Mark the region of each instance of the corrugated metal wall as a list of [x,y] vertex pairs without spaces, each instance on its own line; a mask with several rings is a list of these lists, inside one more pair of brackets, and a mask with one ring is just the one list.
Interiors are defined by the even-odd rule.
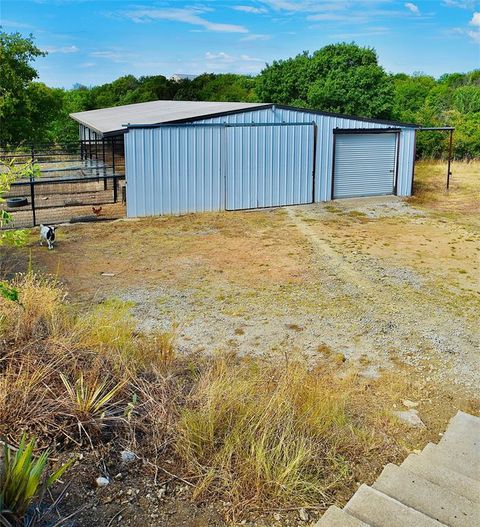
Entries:
[[313,202],[313,160],[314,130],[313,125],[247,126],[226,128],[226,164],[225,169],[226,191],[226,210],[234,210],[308,203]]
[[[252,155],[250,142],[243,141],[246,128],[226,128],[222,126],[210,126],[214,124],[287,123],[315,123],[317,127],[315,174],[315,201],[329,201],[332,195],[333,147],[333,132],[335,128],[347,129],[366,128],[388,128],[392,125],[316,114],[299,110],[276,108],[266,108],[195,121],[192,126],[167,126],[152,128],[131,128],[126,135],[125,142],[127,189],[127,216],[138,216],[224,210],[226,206],[226,192],[225,179],[227,175],[228,144],[233,141],[238,156],[242,150],[247,158]],[[401,196],[410,196],[414,157],[415,128],[402,128],[399,137],[399,150],[397,194]],[[295,143],[289,138],[282,139],[291,146],[297,144],[297,160],[308,165],[311,153],[304,149],[304,140],[299,136]],[[290,190],[293,194],[297,193],[302,204],[306,191],[301,186]],[[257,170],[260,166],[260,158],[257,158]]]
[[[211,118],[196,122],[209,123],[270,123],[315,122],[318,127],[316,163],[315,201],[327,201],[331,199],[332,191],[333,133],[333,129],[338,128],[346,129],[355,128],[387,128],[393,126],[387,124],[328,116],[288,109],[278,108],[267,108],[252,111]],[[409,196],[411,191],[411,185],[414,157],[414,145],[415,129],[404,127],[400,133],[398,178],[397,185],[397,196]]]
[[126,134],[125,143],[127,186],[127,216],[132,217],[193,212],[225,210],[225,192],[221,166],[222,162],[222,141],[226,130],[222,127],[197,126],[199,127],[165,127],[149,129],[132,129]]

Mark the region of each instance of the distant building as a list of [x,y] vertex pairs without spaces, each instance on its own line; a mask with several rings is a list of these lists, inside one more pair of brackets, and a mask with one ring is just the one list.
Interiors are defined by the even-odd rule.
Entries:
[[197,75],[183,74],[173,74],[170,78],[170,80],[172,80],[176,82],[178,82],[182,80],[191,80],[195,79]]

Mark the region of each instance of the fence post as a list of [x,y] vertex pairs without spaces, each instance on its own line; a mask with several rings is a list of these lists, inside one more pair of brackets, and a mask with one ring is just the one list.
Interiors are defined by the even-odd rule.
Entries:
[[111,141],[112,147],[112,170],[114,176],[115,174],[115,139],[113,136]]
[[35,201],[35,197],[34,182],[32,177],[30,177],[30,190],[31,200],[32,216],[33,224],[34,228],[37,225],[36,220]]
[[114,203],[117,203],[118,199],[118,180],[117,176],[113,176],[113,199]]
[[35,150],[33,142],[31,145],[31,158],[32,166],[35,161]]
[[450,176],[452,175],[451,168],[452,149],[453,137],[453,130],[450,130],[449,145],[448,155],[448,159],[447,176],[446,189],[449,190],[450,182]]
[[106,138],[102,137],[102,161],[103,165],[104,185],[104,190],[107,190],[106,168],[105,147],[105,139]]

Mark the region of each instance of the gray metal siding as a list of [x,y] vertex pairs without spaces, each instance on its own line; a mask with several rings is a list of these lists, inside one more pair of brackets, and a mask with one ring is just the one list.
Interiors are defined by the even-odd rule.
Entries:
[[[244,123],[317,123],[317,132],[315,178],[315,201],[329,201],[332,195],[333,155],[333,130],[337,128],[346,129],[367,128],[388,128],[389,125],[315,114],[298,110],[274,108],[260,108],[255,110],[195,121],[192,127],[169,126],[156,128],[130,129],[125,138],[127,189],[127,215],[131,217],[164,214],[178,214],[186,212],[213,211],[224,210],[226,197],[225,179],[227,173],[226,160],[228,143],[232,140],[237,163],[241,154],[243,163],[252,163],[252,143],[244,140],[244,135],[252,132],[231,131],[222,127],[198,126],[199,124]],[[415,129],[404,127],[400,131],[397,185],[397,195],[410,196],[414,157]],[[296,149],[298,137],[292,141],[288,137],[282,141],[288,142],[296,163],[305,166],[310,163],[311,151],[303,148],[304,139],[300,139]],[[293,202],[303,202],[310,189],[302,188],[303,183],[292,178],[290,190]],[[262,163],[269,161],[261,158],[258,146],[255,161],[258,170],[264,170]],[[268,203],[266,196],[259,196],[257,191],[256,199],[258,203]]]
[[224,209],[225,196],[224,183],[222,176],[222,134],[225,129],[214,127],[167,127],[151,129],[135,129],[129,131],[125,138],[127,193],[127,216],[131,217],[209,211],[218,211]]
[[335,143],[335,161],[334,166],[333,195],[334,199],[339,198],[394,194],[397,141],[397,133],[391,133],[357,134],[336,134]]
[[[333,129],[338,128],[342,129],[371,128],[388,128],[392,125],[323,115],[282,108],[268,108],[206,119],[198,122],[207,123],[268,123],[316,122],[318,128],[316,160],[315,202],[331,200],[332,192],[333,146]],[[399,156],[397,186],[397,196],[410,196],[414,157],[414,146],[415,128],[401,127],[399,146]]]
[[251,126],[226,128],[226,210],[235,210],[307,203],[312,202],[313,182],[313,148],[314,134],[313,125],[290,125],[288,126]]

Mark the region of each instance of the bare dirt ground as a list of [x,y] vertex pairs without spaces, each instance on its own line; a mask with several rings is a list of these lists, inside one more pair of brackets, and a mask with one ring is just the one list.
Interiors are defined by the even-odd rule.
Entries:
[[[480,300],[480,163],[454,164],[451,190],[447,194],[443,189],[446,165],[419,163],[417,168],[415,196],[406,200],[392,197],[337,201],[328,203],[261,211],[194,215],[60,226],[55,251],[38,246],[36,231],[26,249],[16,249],[2,262],[10,262],[0,272],[16,272],[31,268],[56,275],[68,288],[70,301],[87,310],[105,299],[115,297],[128,303],[141,331],[176,327],[178,353],[232,351],[284,360],[292,351],[305,354],[313,363],[323,356],[336,357],[343,368],[358,367],[365,377],[381,377],[384,370],[391,370],[416,381],[408,398],[421,402],[420,415],[426,426],[411,443],[421,449],[427,441],[434,441],[458,408],[475,411],[480,383],[480,326],[478,318]],[[195,503],[188,487],[165,476],[139,460],[128,466],[121,463],[118,451],[90,452],[73,476],[73,485],[65,500],[65,510],[74,511],[86,507],[75,516],[76,526],[114,525],[178,527],[225,526],[221,503]],[[302,526],[298,512],[281,510],[247,521],[246,525]],[[113,476],[111,485],[97,490],[94,480],[103,471]],[[310,513],[310,520],[320,517],[322,506]],[[351,495],[352,489],[346,489],[343,502]],[[405,429],[405,441],[411,431]]]
[[212,352],[231,349],[241,353],[280,355],[295,347],[315,360],[324,346],[349,360],[368,362],[366,374],[373,375],[399,361],[431,370],[432,379],[444,380],[476,391],[480,385],[478,310],[480,306],[480,164],[453,166],[452,186],[448,194],[443,189],[445,165],[418,165],[416,180],[417,195],[409,200],[393,197],[345,200],[328,203],[259,211],[193,215],[68,226],[59,230],[56,250],[49,252],[33,243],[29,248],[34,267],[57,275],[68,287],[73,301],[88,305],[113,297],[130,302],[140,330],[177,327],[179,350]]

